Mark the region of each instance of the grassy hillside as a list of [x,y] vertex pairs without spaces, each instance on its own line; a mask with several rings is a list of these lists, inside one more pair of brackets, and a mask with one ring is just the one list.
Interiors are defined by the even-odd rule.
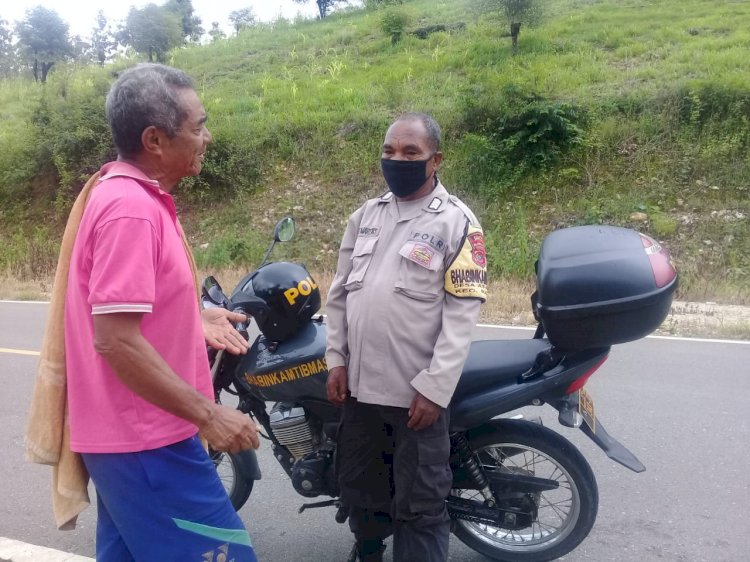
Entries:
[[[275,218],[290,212],[300,223],[301,239],[281,251],[319,271],[332,268],[346,216],[365,199],[386,189],[378,174],[379,148],[386,126],[399,111],[429,110],[445,128],[443,181],[477,210],[488,235],[488,251],[494,277],[529,279],[541,238],[551,229],[576,224],[603,223],[632,227],[652,235],[671,249],[682,275],[682,298],[750,303],[750,44],[750,2],[694,0],[550,0],[545,20],[538,28],[522,28],[519,55],[511,56],[507,25],[494,15],[473,12],[471,0],[412,0],[399,8],[409,16],[407,31],[440,23],[454,29],[421,39],[409,33],[396,45],[380,30],[382,11],[351,11],[321,21],[279,22],[248,30],[238,37],[173,52],[169,62],[191,73],[209,113],[214,140],[201,178],[185,182],[181,196],[183,217],[203,267],[247,266],[259,259]],[[0,270],[18,276],[40,275],[52,268],[63,217],[83,179],[111,154],[101,108],[113,72],[133,62],[123,61],[105,69],[63,67],[52,74],[46,88],[22,81],[0,82],[0,235],[9,242],[0,250]]]

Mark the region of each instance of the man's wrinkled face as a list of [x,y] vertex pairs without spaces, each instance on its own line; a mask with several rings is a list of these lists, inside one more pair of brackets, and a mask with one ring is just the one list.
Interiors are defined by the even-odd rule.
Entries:
[[186,116],[182,123],[180,128],[175,137],[167,140],[164,147],[163,156],[163,164],[164,170],[171,179],[178,181],[183,177],[194,176],[200,173],[207,146],[213,138],[206,127],[207,114],[195,90],[185,88],[178,91],[177,97]]
[[435,154],[435,150],[431,146],[423,123],[418,120],[400,120],[392,124],[387,131],[382,148],[381,158],[397,160],[426,160]]
[[386,182],[391,190],[398,199],[411,200],[420,198],[430,193],[436,185],[436,173],[440,166],[443,156],[434,145],[423,122],[418,119],[400,119],[393,123],[387,131],[381,151],[381,166]]

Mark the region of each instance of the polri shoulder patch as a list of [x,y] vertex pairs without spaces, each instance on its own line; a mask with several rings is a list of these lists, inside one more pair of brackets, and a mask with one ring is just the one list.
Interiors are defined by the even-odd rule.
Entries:
[[484,302],[487,296],[487,264],[484,237],[481,227],[469,225],[461,250],[449,267],[445,274],[444,285],[446,292],[456,297],[463,298],[476,298]]

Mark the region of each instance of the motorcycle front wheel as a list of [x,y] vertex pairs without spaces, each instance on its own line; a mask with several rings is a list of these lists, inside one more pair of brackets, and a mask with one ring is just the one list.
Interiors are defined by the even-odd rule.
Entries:
[[[466,545],[494,560],[506,562],[544,562],[556,559],[570,552],[581,543],[593,527],[598,508],[598,492],[593,472],[582,454],[567,440],[553,431],[528,421],[504,420],[475,433],[468,441],[485,474],[494,471],[555,480],[559,484],[556,489],[533,493],[520,494],[518,500],[510,500],[509,507],[525,509],[533,514],[527,523],[506,528],[460,519],[453,520],[453,533]],[[451,495],[479,502],[484,500],[478,490],[453,488]]]
[[237,456],[232,453],[226,453],[215,451],[210,448],[209,453],[210,457],[215,466],[220,480],[226,491],[235,510],[237,511],[245,504],[251,493],[253,488],[254,480],[245,478],[240,470]]

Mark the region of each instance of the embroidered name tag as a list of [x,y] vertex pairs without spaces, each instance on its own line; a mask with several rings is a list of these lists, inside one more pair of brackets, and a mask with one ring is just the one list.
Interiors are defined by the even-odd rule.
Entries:
[[381,228],[376,226],[377,227],[360,226],[358,234],[359,237],[377,237]]

